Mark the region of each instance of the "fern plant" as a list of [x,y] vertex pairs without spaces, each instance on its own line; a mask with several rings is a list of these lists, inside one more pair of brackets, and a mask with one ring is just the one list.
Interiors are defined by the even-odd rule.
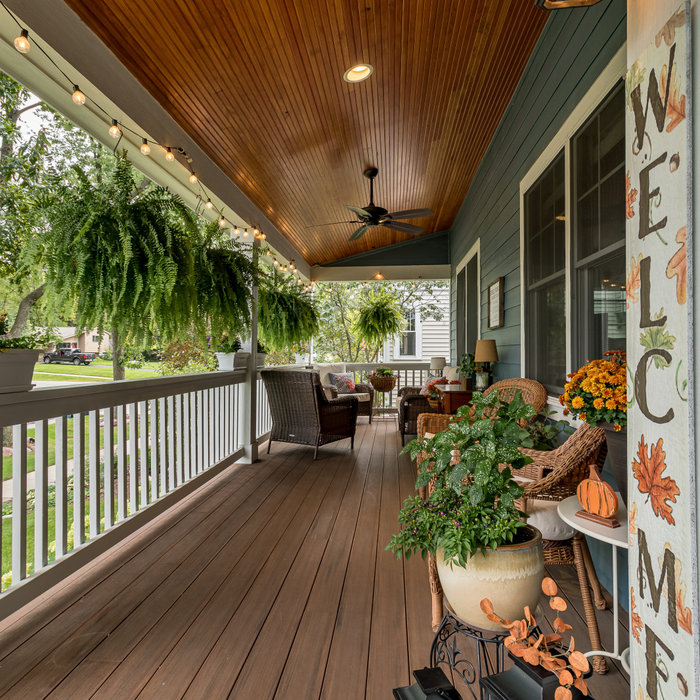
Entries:
[[360,309],[354,324],[354,332],[361,336],[370,347],[379,348],[390,337],[400,332],[404,328],[405,320],[395,298],[383,291],[370,296],[365,306]]
[[292,278],[283,278],[275,274],[261,279],[258,297],[258,321],[260,338],[271,351],[282,351],[309,340],[319,330],[319,315],[310,295],[299,287]]

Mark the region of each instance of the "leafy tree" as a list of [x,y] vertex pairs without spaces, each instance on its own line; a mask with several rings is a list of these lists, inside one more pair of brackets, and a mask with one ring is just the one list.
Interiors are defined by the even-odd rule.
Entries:
[[371,299],[372,294],[385,293],[390,295],[405,316],[412,308],[418,310],[422,318],[440,320],[447,310],[435,293],[449,285],[448,281],[418,280],[405,282],[317,283],[314,287],[314,297],[320,313],[320,330],[314,339],[315,356],[325,360],[336,360],[344,362],[373,361],[376,357],[378,348],[369,346],[356,332],[355,323],[360,311]]

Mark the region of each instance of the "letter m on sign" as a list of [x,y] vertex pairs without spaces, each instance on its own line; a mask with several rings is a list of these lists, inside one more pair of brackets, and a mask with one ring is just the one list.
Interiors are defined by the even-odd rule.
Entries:
[[[676,599],[675,555],[670,549],[664,548],[662,567],[657,584],[654,575],[652,560],[649,552],[646,534],[643,530],[639,529],[638,534],[639,557],[638,568],[640,598],[645,599],[645,589],[647,580],[654,610],[658,613],[660,606],[663,587],[666,579],[668,591],[668,610],[667,617],[669,626],[677,633],[678,630]],[[646,582],[644,577],[646,571]]]

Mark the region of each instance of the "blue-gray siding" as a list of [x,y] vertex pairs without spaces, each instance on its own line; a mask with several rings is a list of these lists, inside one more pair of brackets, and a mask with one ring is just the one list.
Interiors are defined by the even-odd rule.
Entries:
[[[605,0],[591,8],[552,12],[505,113],[480,165],[451,231],[450,242],[452,269],[452,355],[456,346],[455,330],[456,296],[455,268],[480,236],[481,258],[481,321],[482,337],[496,339],[500,360],[495,366],[496,379],[522,375],[520,360],[521,316],[519,183],[559,130],[568,116],[626,40],[626,0]],[[487,330],[487,286],[500,276],[505,277],[505,326],[499,329]]]

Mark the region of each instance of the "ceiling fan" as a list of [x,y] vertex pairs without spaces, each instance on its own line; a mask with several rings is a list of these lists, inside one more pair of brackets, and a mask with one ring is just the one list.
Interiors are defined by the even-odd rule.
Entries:
[[361,224],[350,237],[349,241],[359,240],[370,228],[380,226],[411,235],[419,235],[424,229],[418,226],[400,221],[400,219],[408,219],[428,217],[433,216],[433,212],[426,208],[400,211],[389,213],[387,209],[375,205],[373,199],[373,182],[378,173],[378,168],[372,167],[364,170],[363,175],[370,180],[370,203],[364,207],[348,205],[345,206],[358,216],[356,220],[334,223],[357,223]]

